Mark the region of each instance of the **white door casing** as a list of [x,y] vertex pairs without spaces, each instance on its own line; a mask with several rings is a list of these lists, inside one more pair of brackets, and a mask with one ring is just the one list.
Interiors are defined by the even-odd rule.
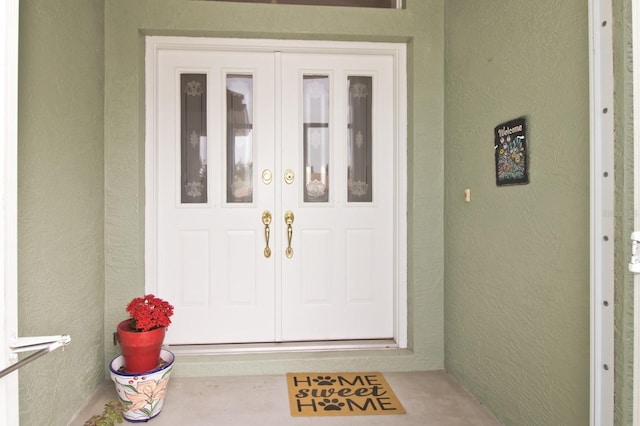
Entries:
[[[146,248],[146,289],[170,300],[176,307],[176,317],[167,338],[169,344],[259,342],[375,338],[394,338],[400,347],[406,347],[406,155],[405,110],[404,45],[352,43],[288,42],[268,40],[234,40],[149,37],[147,41]],[[205,204],[181,204],[179,179],[180,153],[174,141],[180,140],[179,75],[186,73],[207,74],[207,119],[206,142],[209,196]],[[251,75],[253,83],[253,200],[249,203],[228,203],[225,194],[225,111],[224,80],[228,74]],[[305,176],[302,154],[302,75],[325,74],[331,78],[331,144],[327,172],[331,183],[328,198],[322,203],[306,202],[303,197]],[[345,77],[368,75],[374,86],[373,155],[373,198],[371,203],[346,202],[346,171],[345,132],[347,111]],[[266,210],[272,215],[270,246],[274,254],[269,258],[264,257],[265,227],[260,218]],[[285,256],[289,233],[283,217],[288,210],[294,213],[291,242],[293,257]],[[292,170],[293,183],[284,183],[284,170]],[[265,169],[274,177],[268,184],[260,178]],[[212,324],[214,331],[207,335],[198,324]],[[220,327],[216,324],[232,324],[236,327]]]

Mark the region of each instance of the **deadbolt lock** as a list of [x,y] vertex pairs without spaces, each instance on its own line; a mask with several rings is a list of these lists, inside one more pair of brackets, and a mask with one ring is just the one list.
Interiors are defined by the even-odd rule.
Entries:
[[268,169],[264,169],[262,173],[262,180],[265,185],[269,185],[272,181],[272,172]]
[[294,179],[294,173],[292,169],[287,169],[284,174],[284,179],[285,183],[289,184],[293,183]]

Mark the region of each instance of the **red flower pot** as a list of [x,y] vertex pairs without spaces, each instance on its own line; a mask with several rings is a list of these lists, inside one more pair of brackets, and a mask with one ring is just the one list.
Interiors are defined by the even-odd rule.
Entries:
[[165,336],[166,328],[162,327],[147,331],[141,332],[132,330],[130,326],[130,320],[126,320],[119,323],[117,327],[117,337],[123,354],[126,373],[141,373],[150,371],[155,369],[159,366],[160,353],[163,341]]

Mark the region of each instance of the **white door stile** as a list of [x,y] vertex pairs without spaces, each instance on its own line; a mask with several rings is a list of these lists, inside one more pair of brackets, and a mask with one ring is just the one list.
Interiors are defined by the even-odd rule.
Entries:
[[[277,50],[274,54],[274,117],[275,121],[274,132],[274,141],[281,141],[283,136],[283,123],[282,90],[283,85],[282,76],[282,52]],[[282,298],[283,300],[282,280],[283,274],[282,270],[283,266],[282,262],[275,262],[275,271],[274,308],[275,312],[281,312],[283,307]],[[274,206],[274,219],[276,232],[273,233],[274,239],[274,247],[283,247],[283,233],[277,231],[282,228],[281,223],[278,219],[282,216],[281,204],[277,202]],[[283,335],[282,331],[283,323],[281,315],[276,315],[274,321],[274,333],[276,342],[283,342]],[[282,164],[282,148],[275,153],[274,164],[274,171],[280,171],[284,170]],[[283,189],[282,185],[275,185],[275,200],[282,200]],[[274,178],[279,181],[282,179],[281,173]]]

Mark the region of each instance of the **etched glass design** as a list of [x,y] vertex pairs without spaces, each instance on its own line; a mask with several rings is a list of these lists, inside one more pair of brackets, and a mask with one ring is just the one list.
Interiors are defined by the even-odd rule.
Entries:
[[328,76],[316,75],[304,75],[303,80],[303,133],[304,177],[304,202],[327,202],[329,198],[329,185],[330,131],[330,81]]
[[207,132],[206,109],[207,83],[206,74],[181,74],[180,78],[181,90],[181,163],[181,203],[187,204],[202,203],[207,203],[208,196],[207,179]]
[[348,137],[348,155],[347,190],[349,202],[372,202],[372,104],[373,100],[372,87],[372,77],[364,76],[348,76],[348,83]]
[[248,75],[229,74],[226,78],[226,95],[227,99],[226,108],[227,119],[226,138],[226,151],[227,203],[251,203],[253,199],[253,143],[252,139],[253,133],[253,77]]

